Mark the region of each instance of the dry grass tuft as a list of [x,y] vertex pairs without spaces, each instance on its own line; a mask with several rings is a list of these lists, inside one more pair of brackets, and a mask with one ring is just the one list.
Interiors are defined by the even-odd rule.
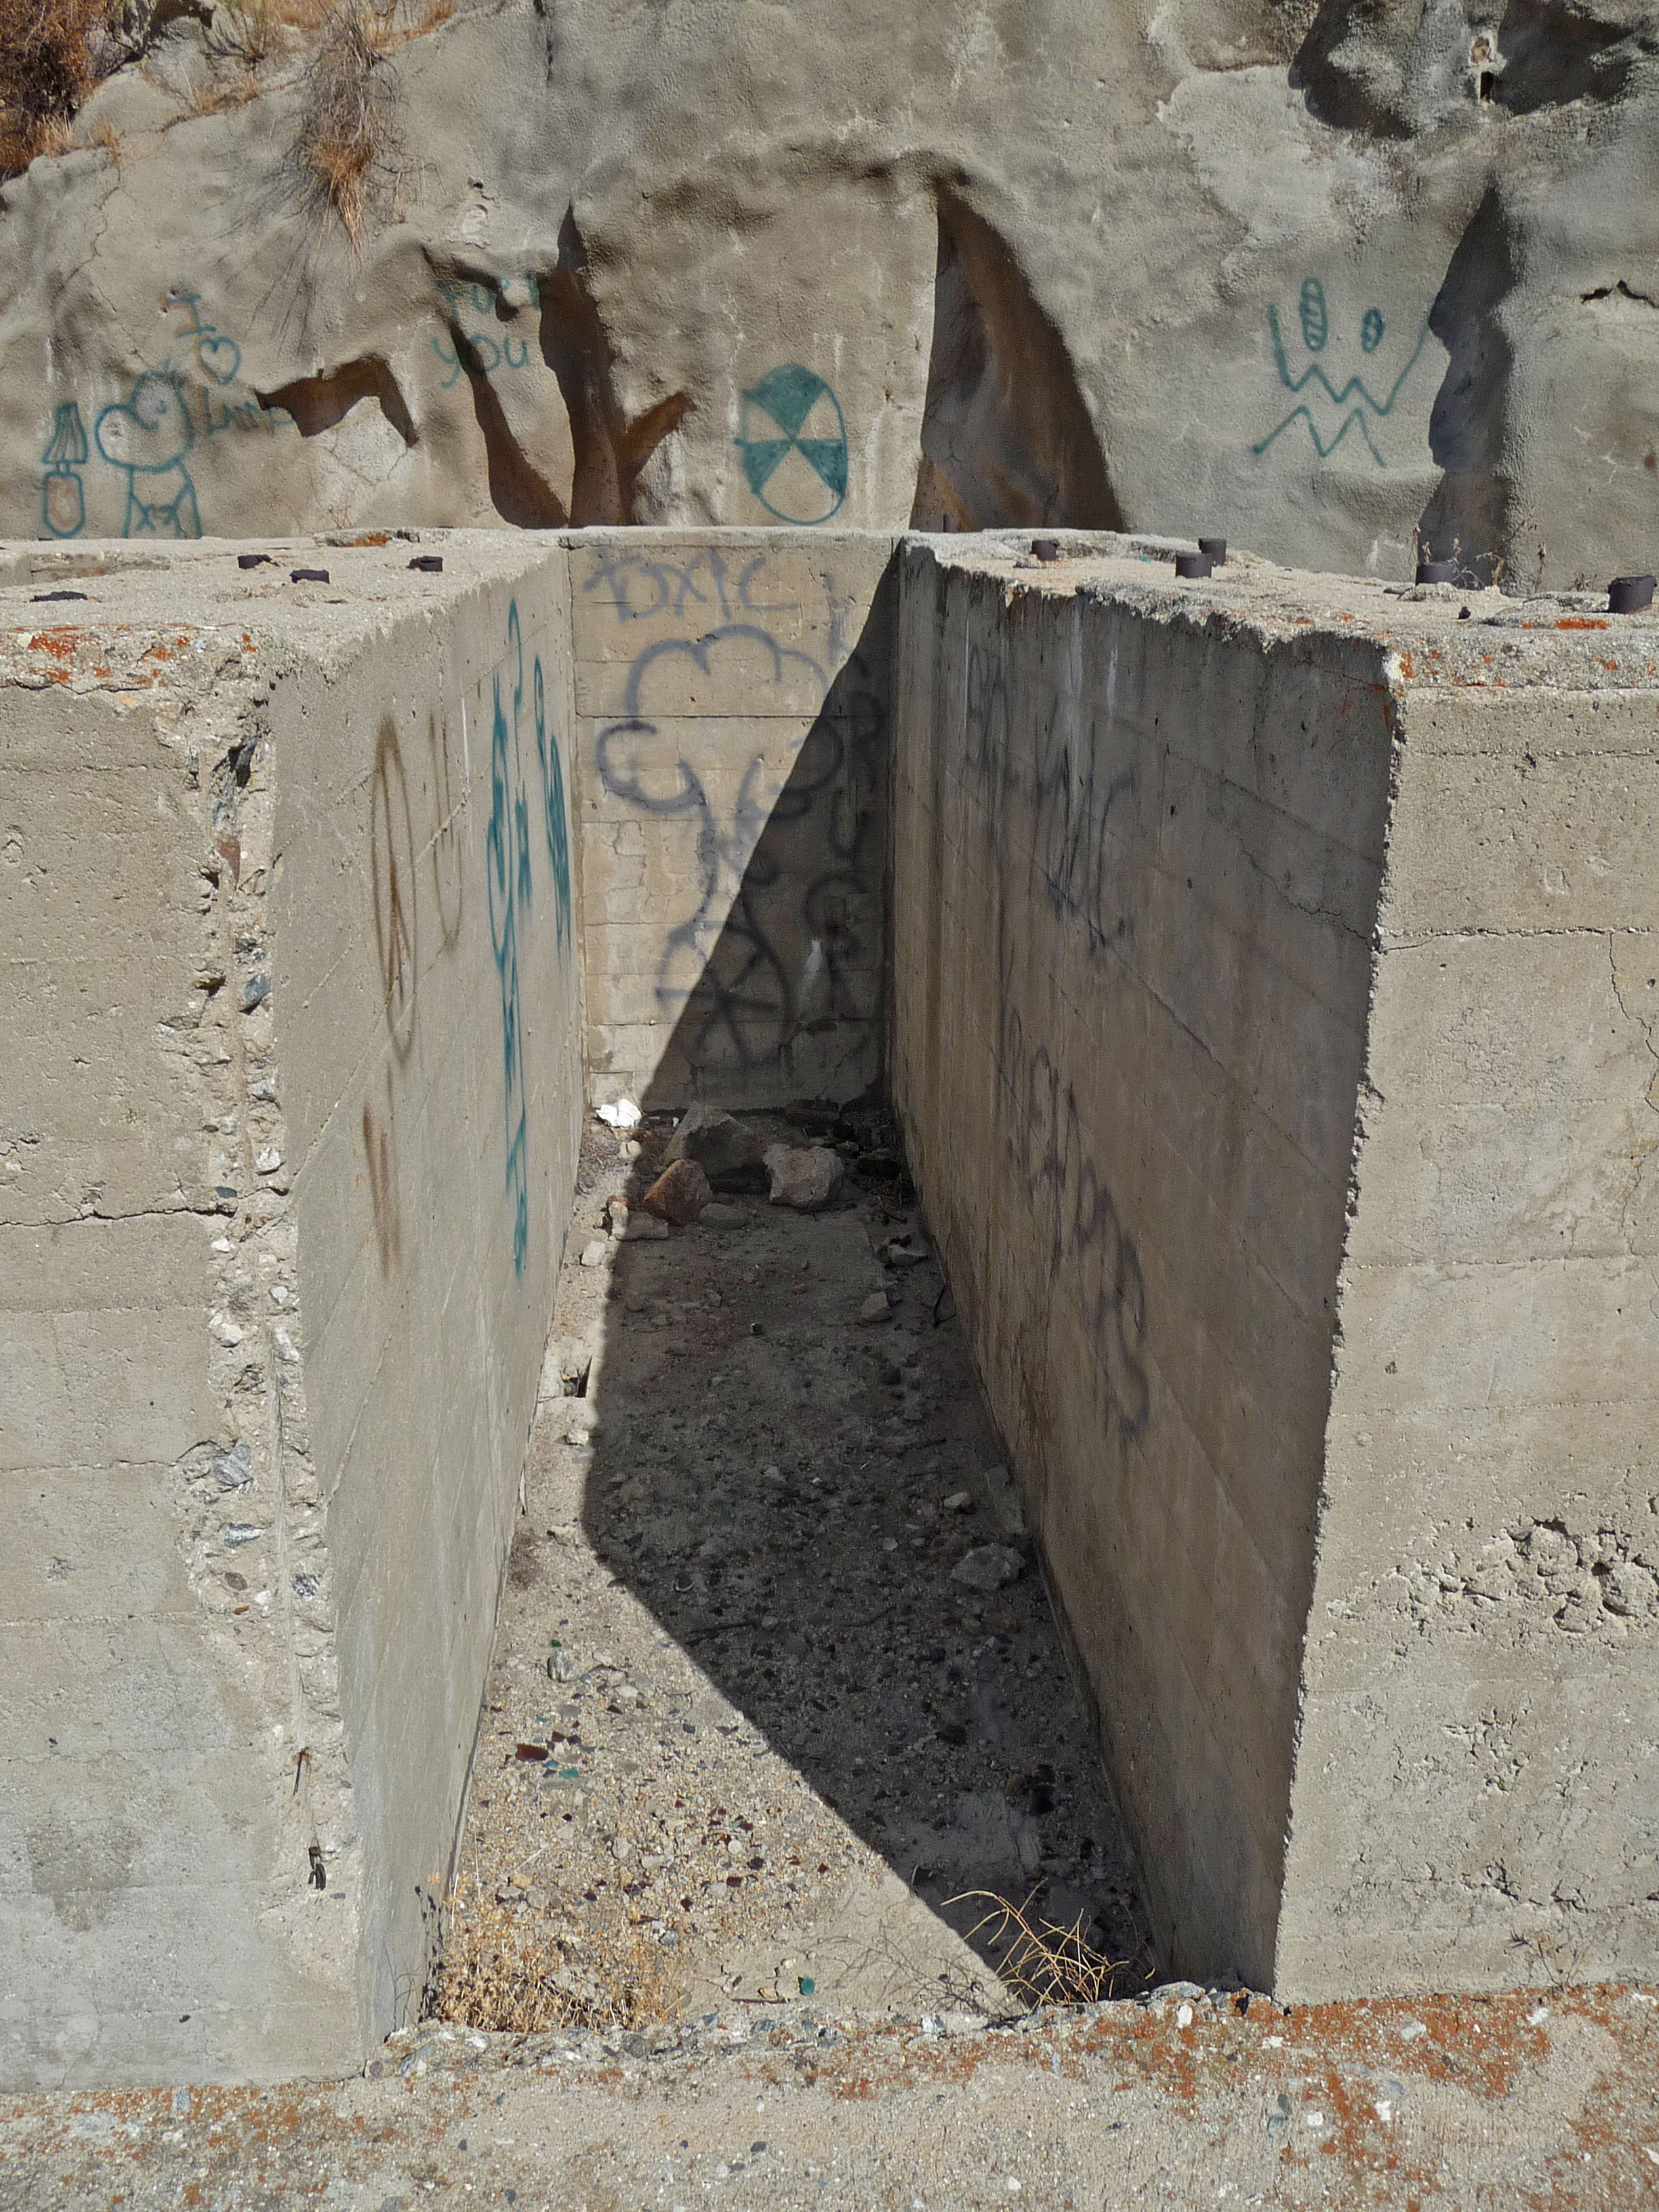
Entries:
[[118,134],[107,118],[103,118],[96,125],[76,133],[76,144],[89,150],[103,150],[118,165],[122,156],[122,143]]
[[116,59],[110,0],[0,0],[0,175],[19,174],[37,155],[65,153],[73,145],[68,128],[74,113]]
[[536,2033],[574,2027],[627,2030],[672,2020],[680,2008],[683,1977],[677,1954],[662,1950],[632,1908],[590,1911],[580,1929],[574,1911],[554,1924],[526,1905],[509,1902],[513,1888],[463,1881],[449,1899],[447,1942],[428,2008],[431,2016],[482,2030]]
[[1071,1926],[1061,1926],[1038,1915],[1033,1897],[1018,1905],[992,1892],[972,1891],[949,1900],[952,1904],[984,1901],[990,1908],[969,1932],[969,1942],[990,1929],[988,1948],[998,1954],[995,1971],[1012,1994],[1030,2004],[1076,2005],[1102,2002],[1115,1996],[1120,1986],[1140,1986],[1146,1976],[1133,1960],[1111,1960],[1086,1940],[1087,1916],[1081,1913]]
[[392,193],[400,166],[400,92],[386,58],[398,38],[394,25],[398,0],[379,6],[372,0],[338,0],[323,25],[318,45],[306,64],[304,106],[294,153],[303,194],[319,215],[331,211],[338,218],[354,250],[360,250],[365,222],[371,212]]

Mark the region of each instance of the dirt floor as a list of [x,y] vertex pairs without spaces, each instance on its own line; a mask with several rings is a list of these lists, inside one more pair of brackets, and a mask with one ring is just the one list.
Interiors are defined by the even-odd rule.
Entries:
[[[666,1128],[646,1128],[636,1162],[598,1128],[588,1144],[482,1730],[446,1954],[415,2021],[349,2081],[0,2099],[0,2212],[193,2207],[206,2212],[410,2212],[439,2201],[535,2212],[953,2212],[1016,2204],[1071,2212],[1141,2206],[1659,2208],[1659,1994],[1604,1989],[1285,2008],[1248,1991],[1146,1984],[1155,1972],[1133,1872],[939,1276],[878,1119],[766,1130],[846,1146],[847,1181],[830,1209],[801,1214],[729,1192],[693,1228],[611,1237],[611,1198],[640,1191]],[[981,1923],[993,1897],[1077,1935],[1050,1954],[1074,1984],[1103,1976],[1109,2002],[1034,2008],[1042,1972]]]
[[[1075,1930],[1060,1969],[1091,1996],[1145,1987],[1153,1968],[1129,1854],[1106,1795],[1033,1555],[943,1286],[880,1118],[749,1121],[758,1142],[841,1146],[842,1185],[823,1211],[769,1204],[763,1169],[744,1173],[694,1225],[639,1242],[640,1200],[673,1122],[642,1127],[636,1162],[597,1124],[586,1150],[544,1389],[538,1417],[482,1731],[438,2013],[478,2027],[641,2025],[695,2015],[728,2000],[760,2010],[805,1995],[842,2014],[1007,2018],[1058,1990],[1003,1905],[1021,1907],[1029,1927]],[[606,1235],[615,1199],[633,1197],[627,1237]]]

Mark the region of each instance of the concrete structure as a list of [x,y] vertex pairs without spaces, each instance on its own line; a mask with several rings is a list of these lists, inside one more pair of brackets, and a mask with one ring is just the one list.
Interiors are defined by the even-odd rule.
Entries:
[[[567,804],[569,671],[562,563],[526,539],[447,544],[442,576],[411,574],[410,544],[270,549],[275,564],[243,573],[228,547],[146,561],[117,546],[33,578],[27,550],[9,563],[0,651],[0,905],[9,956],[0,1103],[0,1471],[3,1794],[0,1794],[0,2077],[13,2083],[257,2077],[348,2064],[417,1998],[468,1764],[566,1224],[580,1102],[580,1006]],[[327,569],[330,582],[289,584],[290,568]]]
[[0,901],[12,963],[0,1022],[0,1480],[14,1540],[1,1565],[0,2080],[38,2084],[262,2076],[349,2063],[417,1996],[455,1834],[573,1180],[584,1037],[592,1093],[744,1106],[890,1082],[934,1231],[1071,1634],[1174,1961],[1299,1996],[1653,1972],[1659,1514],[1651,1469],[1655,896],[1646,830],[1659,764],[1659,628],[1566,599],[1412,592],[1236,563],[1209,583],[1178,584],[1151,541],[1069,538],[1048,564],[1026,542],[701,532],[366,539],[256,548],[14,547],[0,557]]
[[911,541],[903,553],[894,842],[893,1081],[922,1193],[1101,1719],[1150,1890],[1177,1966],[1308,1998],[1375,1989],[1503,1986],[1544,1972],[1651,1977],[1658,1968],[1659,1513],[1650,1446],[1659,1346],[1651,1183],[1658,896],[1650,830],[1659,781],[1659,626],[1565,603],[1400,590],[1236,567],[1184,586],[1129,561],[1037,562]]

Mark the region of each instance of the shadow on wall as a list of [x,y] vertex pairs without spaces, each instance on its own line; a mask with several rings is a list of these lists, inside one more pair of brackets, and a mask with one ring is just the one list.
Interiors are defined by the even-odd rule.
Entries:
[[994,229],[948,192],[940,197],[933,340],[921,440],[922,455],[911,523],[915,529],[963,531],[1043,524],[1115,530],[1125,527],[1093,425],[1060,332],[1034,300],[1012,255]]
[[[634,523],[640,475],[691,405],[685,393],[672,393],[630,422],[617,398],[609,345],[585,285],[586,251],[572,216],[567,213],[554,269],[508,280],[458,261],[432,267],[447,308],[444,334],[431,342],[450,372],[447,385],[464,378],[483,447],[490,504],[502,521],[515,527],[550,528]],[[409,449],[420,442],[421,430],[390,362],[372,353],[258,396],[262,407],[286,409],[306,439],[335,428],[360,401],[372,398]],[[549,404],[556,418],[562,404],[570,438],[547,435]],[[515,398],[526,377],[534,396],[527,405]],[[568,505],[562,489],[569,467]]]
[[1429,315],[1429,328],[1451,356],[1431,411],[1429,436],[1432,459],[1445,472],[1423,513],[1418,532],[1425,554],[1455,559],[1483,586],[1500,574],[1515,533],[1526,520],[1516,516],[1505,447],[1513,356],[1500,313],[1516,276],[1510,237],[1499,189],[1489,187],[1455,252]]

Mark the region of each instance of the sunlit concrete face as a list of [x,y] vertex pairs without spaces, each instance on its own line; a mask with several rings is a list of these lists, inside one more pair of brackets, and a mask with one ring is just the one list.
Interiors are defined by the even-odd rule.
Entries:
[[349,2064],[419,1997],[461,1808],[587,1103],[768,1105],[890,1087],[988,1402],[1014,1465],[1174,1964],[1302,1995],[1651,1972],[1659,1540],[1650,1474],[1653,818],[1659,735],[1650,626],[1570,602],[1419,597],[1244,562],[1181,586],[1152,542],[1062,535],[1056,562],[1023,539],[623,531],[438,534],[375,546],[15,547],[0,557],[0,907],[12,956],[0,1016],[0,1482],[14,1538],[0,1571],[3,1649],[0,2078],[23,2085],[271,2076]]

